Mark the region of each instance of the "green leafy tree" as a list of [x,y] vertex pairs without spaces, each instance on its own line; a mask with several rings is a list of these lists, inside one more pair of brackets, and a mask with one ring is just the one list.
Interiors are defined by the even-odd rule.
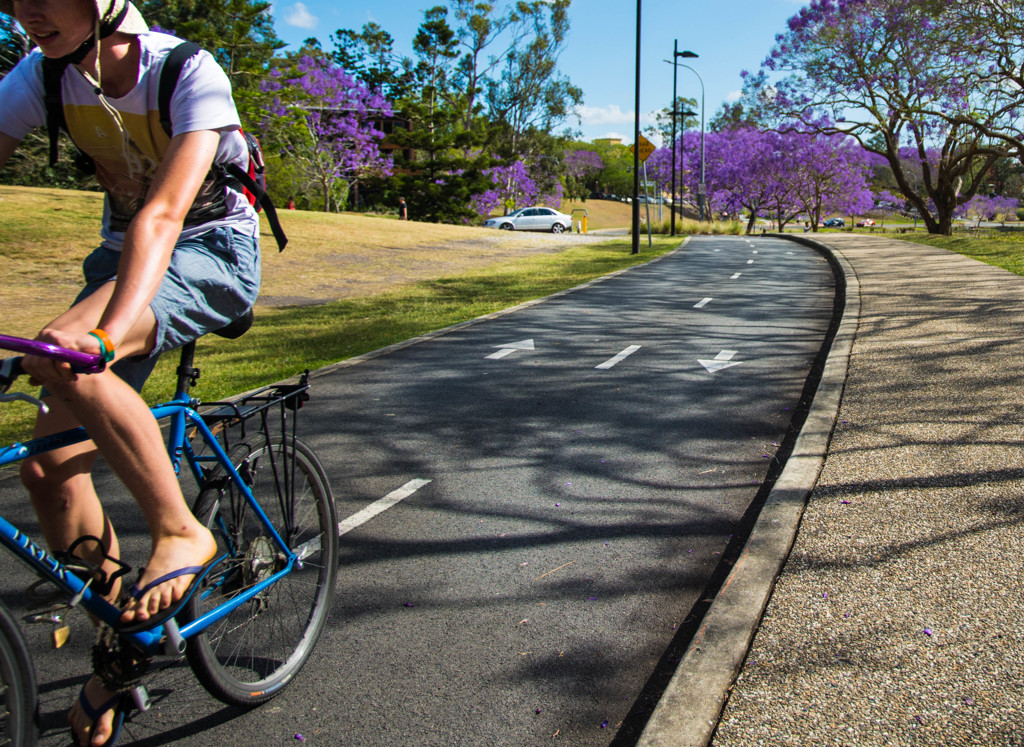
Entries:
[[535,155],[524,150],[521,135],[530,129],[551,132],[564,122],[574,107],[582,103],[582,90],[558,72],[558,60],[567,43],[569,27],[568,9],[571,0],[538,0],[532,3],[520,3],[517,9],[525,27],[519,42],[505,50],[503,64],[486,83],[486,103],[490,121],[507,125],[508,138],[503,144],[503,155],[509,158],[524,155],[528,157]]
[[28,52],[29,42],[12,17],[0,13],[0,79],[12,69]]
[[[495,164],[480,148],[482,138],[479,132],[465,128],[463,111],[452,107],[431,109],[422,102],[408,101],[403,113],[415,124],[411,131],[397,130],[390,137],[391,142],[401,149],[395,159],[394,174],[389,183],[390,191],[406,199],[410,218],[429,222],[466,223],[476,219],[476,214],[471,206],[472,197],[487,190],[492,185],[484,170]],[[403,154],[414,153],[411,161]]]
[[140,10],[151,26],[156,26],[177,36],[194,42],[213,54],[232,80],[234,86],[249,86],[264,77],[271,59],[285,44],[276,36],[270,3],[263,0],[141,0]]
[[[664,144],[671,146],[673,131],[678,138],[684,130],[698,126],[700,121],[695,117],[678,116],[674,128],[672,118],[672,107],[666,107],[656,113],[655,124],[646,128],[645,133],[648,137],[652,137]],[[697,111],[698,102],[694,98],[677,97],[675,110],[678,112],[691,111]]]
[[707,125],[708,131],[717,132],[742,128],[762,128],[764,123],[760,120],[755,111],[744,106],[741,101],[730,103],[724,103],[721,108],[711,119]]
[[436,6],[424,12],[424,21],[419,28],[413,40],[413,50],[418,59],[413,72],[421,100],[425,102],[431,115],[443,101],[451,102],[451,82],[455,61],[458,57],[458,37],[447,21],[448,9],[442,6]]
[[335,62],[344,70],[372,90],[394,100],[403,96],[408,82],[407,62],[393,52],[394,38],[377,23],[371,22],[364,25],[361,31],[357,32],[349,29],[338,29],[331,38],[335,46],[332,56]]

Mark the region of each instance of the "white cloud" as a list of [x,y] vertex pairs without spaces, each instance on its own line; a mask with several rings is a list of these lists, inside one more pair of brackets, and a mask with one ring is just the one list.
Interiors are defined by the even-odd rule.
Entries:
[[297,2],[292,7],[285,10],[283,18],[286,23],[292,26],[312,30],[316,28],[319,22],[318,18],[310,13],[305,4],[301,2]]
[[725,97],[725,101],[729,103],[734,103],[738,101],[742,98],[743,94],[742,90],[734,90]]
[[[632,125],[634,120],[633,110],[625,111],[617,104],[597,107],[585,105],[581,105],[576,108],[575,113],[583,127],[599,127],[603,125]],[[656,112],[641,113],[640,122],[642,126],[656,122]]]

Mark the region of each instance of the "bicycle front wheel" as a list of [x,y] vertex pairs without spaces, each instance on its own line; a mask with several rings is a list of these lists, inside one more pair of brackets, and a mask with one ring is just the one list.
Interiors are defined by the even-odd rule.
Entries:
[[37,692],[34,670],[24,637],[15,619],[4,605],[0,604],[0,744],[24,745],[30,747],[36,744],[36,726]]
[[[312,450],[299,440],[281,439],[253,449],[244,444],[231,454],[237,469],[251,489],[256,500],[290,549],[299,556],[299,562],[287,575],[187,642],[187,657],[199,681],[215,697],[228,705],[256,706],[275,696],[303,666],[311,653],[327,619],[337,577],[338,530],[333,498],[321,465]],[[284,555],[234,483],[229,481],[225,486],[206,488],[195,504],[195,515],[210,529],[229,558],[212,570],[207,587],[191,600],[185,612],[191,620],[280,571],[287,563]]]

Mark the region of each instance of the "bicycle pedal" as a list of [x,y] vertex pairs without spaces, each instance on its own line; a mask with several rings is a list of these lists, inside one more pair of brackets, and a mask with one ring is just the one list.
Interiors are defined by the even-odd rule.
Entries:
[[51,634],[51,643],[54,650],[60,649],[68,641],[70,634],[70,628],[67,624],[54,628]]

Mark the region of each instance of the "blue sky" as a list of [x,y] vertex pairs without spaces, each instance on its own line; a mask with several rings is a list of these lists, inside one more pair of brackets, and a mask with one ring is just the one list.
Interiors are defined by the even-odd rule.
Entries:
[[[641,127],[647,126],[650,113],[669,106],[672,92],[672,66],[663,61],[671,58],[675,38],[681,49],[699,53],[699,59],[685,60],[698,74],[678,68],[678,94],[700,100],[700,75],[705,87],[706,119],[712,118],[724,102],[735,97],[741,87],[740,71],[755,71],[770,51],[776,34],[785,30],[787,20],[805,4],[802,0],[721,0],[717,2],[680,0],[642,0],[641,49]],[[584,91],[584,104],[579,113],[580,120],[567,123],[580,129],[585,139],[615,136],[632,143],[635,78],[636,4],[602,0],[573,0],[570,12],[571,28],[568,46],[560,60],[560,71]],[[394,37],[396,53],[410,54],[412,38],[422,21],[425,8],[444,4],[444,0],[386,0],[375,5],[333,0],[277,0],[272,9],[279,38],[297,47],[306,37],[318,37],[326,49],[331,47],[329,35],[341,27],[359,31],[369,20],[377,23]],[[492,0],[497,7],[505,5],[499,0]]]

